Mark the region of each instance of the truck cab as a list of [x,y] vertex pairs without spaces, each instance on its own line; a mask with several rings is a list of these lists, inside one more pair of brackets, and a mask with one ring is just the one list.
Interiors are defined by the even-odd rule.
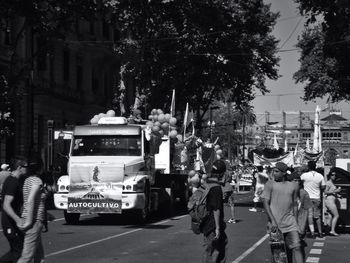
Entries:
[[54,195],[54,201],[56,208],[63,210],[67,223],[74,224],[78,222],[80,214],[102,214],[106,213],[119,214],[127,210],[134,210],[142,220],[146,218],[151,208],[150,203],[150,185],[154,183],[154,174],[147,164],[149,157],[147,153],[147,145],[142,125],[128,124],[126,119],[122,117],[105,117],[100,119],[97,125],[76,126],[73,133],[69,155],[68,168],[68,175],[58,179],[58,191]]

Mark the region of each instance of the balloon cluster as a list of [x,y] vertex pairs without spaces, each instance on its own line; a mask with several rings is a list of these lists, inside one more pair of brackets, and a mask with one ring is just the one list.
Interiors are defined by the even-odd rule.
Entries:
[[188,182],[190,186],[190,187],[194,188],[198,188],[201,184],[205,183],[205,182],[207,178],[207,174],[202,174],[197,171],[193,170],[191,170],[188,174]]
[[100,119],[100,118],[105,117],[115,117],[115,111],[113,110],[109,110],[105,113],[99,113],[98,115],[94,115],[94,116],[90,121],[91,124],[97,124]]
[[223,157],[223,152],[221,148],[219,147],[221,146],[216,144],[214,147],[214,151],[215,149],[217,159],[222,159]]
[[169,134],[169,138],[175,139],[178,134],[176,130],[176,126],[177,120],[176,118],[171,116],[169,113],[165,113],[160,109],[152,109],[151,113],[148,118],[150,120],[146,122],[147,127],[151,128],[152,132],[157,135],[163,136]]

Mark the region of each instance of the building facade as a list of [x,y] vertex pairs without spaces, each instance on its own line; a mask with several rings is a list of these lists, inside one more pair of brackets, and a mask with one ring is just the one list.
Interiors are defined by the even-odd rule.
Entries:
[[[26,28],[21,34],[19,31],[24,22],[22,17],[17,17],[11,21],[7,21],[8,27],[0,32],[0,74],[7,74],[13,66],[13,48],[16,47],[16,68],[23,68],[24,73],[13,102],[14,135],[1,138],[0,149],[0,163],[7,162],[11,156],[33,152],[39,152],[46,160],[48,143],[52,139],[48,137],[48,124],[53,126],[54,130],[66,130],[78,124],[87,124],[95,114],[104,113],[115,106],[113,102],[115,93],[120,81],[120,59],[114,50],[114,42],[118,40],[119,35],[117,30],[103,21],[90,22],[83,20],[77,21],[74,34],[70,34],[64,39],[57,39],[48,43],[33,32],[32,28]],[[133,98],[132,89],[127,94],[127,99],[131,105]],[[13,44],[20,33],[18,44]]]

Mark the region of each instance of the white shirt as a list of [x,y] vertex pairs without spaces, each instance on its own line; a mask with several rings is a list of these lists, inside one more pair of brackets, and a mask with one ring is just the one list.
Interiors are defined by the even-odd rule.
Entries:
[[321,186],[325,186],[325,181],[323,176],[319,173],[315,171],[311,171],[309,172],[304,173],[301,175],[301,179],[304,183],[304,189],[306,190],[309,195],[311,199],[320,199],[320,192]]

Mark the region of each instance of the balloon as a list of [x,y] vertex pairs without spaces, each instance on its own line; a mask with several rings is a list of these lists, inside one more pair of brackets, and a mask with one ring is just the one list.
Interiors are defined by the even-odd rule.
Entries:
[[220,155],[224,152],[220,149],[216,151],[216,154]]
[[160,123],[164,123],[166,121],[165,116],[164,114],[159,114],[158,116],[158,120]]
[[157,110],[156,109],[152,109],[151,114],[153,115],[157,114]]
[[169,123],[165,122],[161,124],[161,128],[164,130],[167,130],[169,127]]
[[177,119],[175,117],[171,117],[169,121],[169,124],[173,126],[175,126],[177,122]]
[[160,127],[161,125],[159,121],[157,121],[153,124]]
[[152,126],[152,131],[155,132],[159,132],[160,131],[160,127],[156,125]]
[[201,181],[197,173],[196,175],[191,178],[190,177],[190,182],[194,187],[198,187],[199,186]]
[[103,113],[99,113],[101,114],[98,114],[99,118],[101,118],[106,116],[107,115]]
[[192,171],[189,171],[188,175],[189,177],[193,177],[196,173],[194,170],[190,170]]
[[164,131],[163,130],[159,130],[160,137],[161,135],[163,138],[164,134]]
[[158,119],[158,115],[153,115],[153,121],[157,121]]
[[147,121],[146,124],[148,127],[153,127],[153,125],[154,125],[152,121]]
[[168,123],[169,121],[171,117],[171,116],[168,112],[166,115],[165,113],[165,118]]
[[160,109],[158,109],[157,112],[159,115],[164,113],[163,112],[161,109]]
[[115,117],[115,111],[113,110],[108,110],[106,114],[107,117]]
[[97,124],[98,122],[98,118],[95,118],[95,117],[91,119],[90,122],[92,124]]
[[216,151],[220,149],[220,146],[219,145],[215,145],[214,148]]
[[178,128],[175,126],[170,126],[170,130],[176,130]]
[[177,131],[176,130],[172,130],[169,135],[171,138],[176,138],[177,134]]
[[149,115],[148,118],[148,119],[153,120],[153,115]]
[[177,137],[180,142],[184,141],[183,140],[183,138],[181,134],[178,134]]

